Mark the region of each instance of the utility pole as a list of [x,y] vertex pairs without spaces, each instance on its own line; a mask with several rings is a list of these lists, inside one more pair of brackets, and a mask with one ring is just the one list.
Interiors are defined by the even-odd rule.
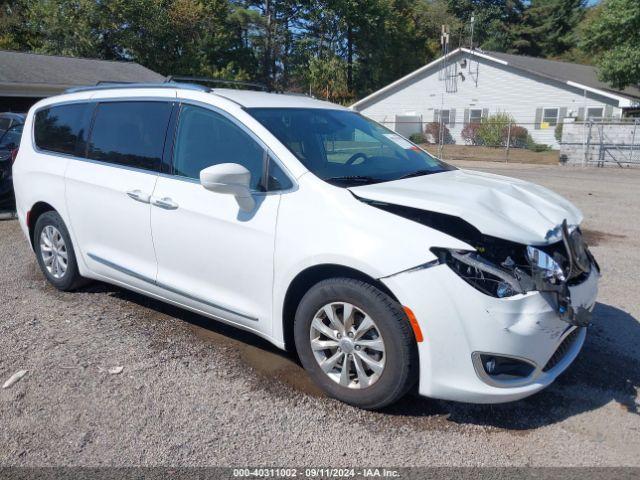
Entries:
[[271,21],[270,2],[269,0],[265,0],[266,31],[265,46],[264,58],[263,73],[267,87],[270,89],[272,88],[271,69]]

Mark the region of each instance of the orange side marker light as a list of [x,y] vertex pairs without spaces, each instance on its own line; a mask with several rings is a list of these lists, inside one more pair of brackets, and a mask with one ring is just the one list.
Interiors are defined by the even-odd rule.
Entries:
[[423,342],[424,339],[420,327],[414,314],[410,308],[406,306],[403,306],[404,311],[408,317],[409,321],[414,333],[417,343]]

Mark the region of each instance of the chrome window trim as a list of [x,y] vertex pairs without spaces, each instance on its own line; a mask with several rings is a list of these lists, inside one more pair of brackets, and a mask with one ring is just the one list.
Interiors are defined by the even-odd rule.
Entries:
[[92,253],[87,253],[87,256],[93,260],[101,264],[119,272],[155,286],[172,293],[176,294],[219,310],[239,316],[252,321],[258,322],[259,319],[251,315],[237,311],[228,307],[205,300],[152,279],[127,268],[112,262]]
[[[252,194],[259,196],[290,193],[298,190],[298,182],[278,156],[248,127],[230,113],[216,106],[195,100],[177,97],[177,101],[181,106],[186,105],[203,108],[214,112],[224,117],[230,121],[251,137],[263,150],[267,152],[271,159],[275,161],[293,185],[289,189],[274,190],[264,192],[252,190]],[[170,174],[162,174],[170,178],[185,180],[191,180],[198,184],[200,180],[192,179],[180,175]],[[180,120],[179,116],[176,125],[176,134]],[[173,158],[170,160],[173,162]]]

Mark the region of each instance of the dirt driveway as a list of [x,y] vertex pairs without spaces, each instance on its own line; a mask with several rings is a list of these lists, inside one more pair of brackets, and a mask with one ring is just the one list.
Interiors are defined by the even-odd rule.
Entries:
[[[309,382],[303,370],[293,360],[255,337],[106,284],[95,284],[76,293],[59,293],[45,283],[15,221],[0,221],[0,383],[22,368],[29,372],[14,386],[0,391],[0,465],[187,465],[264,466],[577,465],[640,465],[640,423],[638,390],[640,377],[640,170],[571,169],[554,166],[485,164],[472,161],[467,166],[535,181],[567,195],[584,211],[586,232],[604,271],[601,293],[585,348],[575,364],[550,388],[524,401],[499,406],[476,406],[411,397],[383,412],[364,412],[323,397]],[[108,373],[113,367],[123,367],[121,373]]]

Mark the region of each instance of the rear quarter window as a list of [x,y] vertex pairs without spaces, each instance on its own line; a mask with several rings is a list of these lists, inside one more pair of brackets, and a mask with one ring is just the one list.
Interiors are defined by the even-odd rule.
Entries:
[[92,105],[85,103],[53,106],[39,110],[35,116],[34,138],[36,146],[41,150],[79,156],[84,156],[87,133],[89,127]]
[[159,170],[164,147],[165,137],[172,108],[172,103],[159,101],[120,101],[100,103],[97,107],[87,154],[90,159],[142,169],[155,171]]

